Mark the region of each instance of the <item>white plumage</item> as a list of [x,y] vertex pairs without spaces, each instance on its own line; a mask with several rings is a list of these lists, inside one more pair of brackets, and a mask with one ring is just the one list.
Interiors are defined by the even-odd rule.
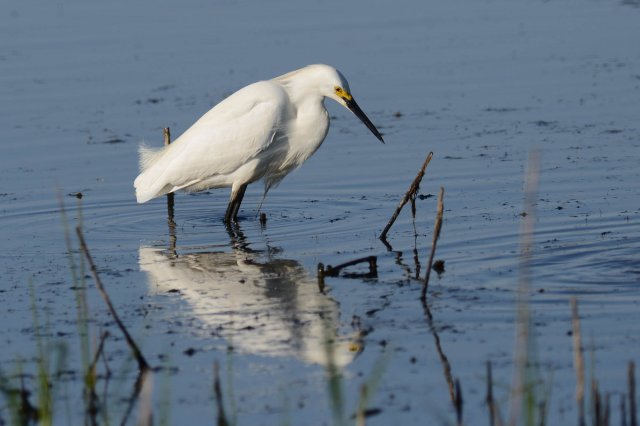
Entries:
[[270,80],[254,83],[236,92],[211,109],[170,145],[160,150],[140,146],[140,173],[134,182],[138,202],[143,203],[151,199],[177,190],[198,191],[215,188],[232,187],[231,198],[224,221],[235,220],[247,185],[263,178],[265,186],[265,194],[291,171],[300,165],[316,151],[326,137],[329,125],[329,117],[324,105],[324,98],[332,98],[355,113],[381,142],[382,137],[353,99],[346,80],[338,70],[326,65],[311,65]]

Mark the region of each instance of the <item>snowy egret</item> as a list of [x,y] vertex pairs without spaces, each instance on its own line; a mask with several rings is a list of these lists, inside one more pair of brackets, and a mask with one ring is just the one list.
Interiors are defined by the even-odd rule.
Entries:
[[267,81],[258,82],[242,88],[212,108],[171,144],[164,148],[156,150],[145,146],[140,147],[140,173],[134,182],[138,204],[178,190],[199,191],[215,188],[231,187],[231,195],[225,216],[225,222],[235,221],[247,186],[262,178],[264,182],[264,196],[290,172],[299,166],[319,148],[328,133],[329,117],[323,102],[325,98],[333,99],[354,113],[380,141],[384,142],[382,136],[354,100],[346,80],[339,71],[329,65],[311,65]]

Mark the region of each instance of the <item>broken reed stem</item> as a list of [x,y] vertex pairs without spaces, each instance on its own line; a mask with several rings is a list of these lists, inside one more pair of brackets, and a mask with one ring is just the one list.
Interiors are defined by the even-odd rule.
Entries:
[[426,275],[425,280],[423,284],[421,296],[421,300],[426,300],[426,295],[428,288],[429,281],[433,263],[437,243],[440,233],[442,224],[443,216],[443,207],[444,187],[441,186],[439,194],[438,201],[437,213],[434,226],[434,230],[430,255],[426,267]]
[[420,184],[423,177],[425,173],[427,167],[433,156],[433,152],[429,152],[421,168],[411,184],[408,190],[400,202],[395,211],[382,232],[378,238],[384,242],[386,240],[386,236],[391,227],[394,223],[401,211],[405,204],[411,199],[415,198],[419,189]]
[[[170,254],[176,257],[176,245],[177,241],[176,234],[176,225],[174,219],[174,193],[169,193],[166,195],[167,199],[167,221],[169,229]],[[170,127],[165,127],[167,128],[163,128],[164,146],[170,145],[171,141]]]
[[127,342],[138,364],[139,370],[143,371],[149,369],[149,365],[135,342],[130,335],[117,314],[113,305],[102,283],[97,271],[97,268],[92,258],[80,227],[76,227],[76,231],[80,244],[80,248],[88,261],[94,280],[99,291],[117,325],[124,335]]
[[585,413],[584,398],[585,388],[584,365],[584,358],[582,348],[580,327],[578,311],[577,298],[571,297],[572,323],[573,346],[574,352],[574,367],[577,379],[576,388],[576,402],[578,406],[578,426],[585,426]]
[[[174,199],[174,193],[168,193],[167,196],[167,204],[169,215],[172,219],[173,217]],[[166,146],[170,145],[171,141],[170,127],[165,127],[167,128],[163,128],[164,145],[166,148]]]

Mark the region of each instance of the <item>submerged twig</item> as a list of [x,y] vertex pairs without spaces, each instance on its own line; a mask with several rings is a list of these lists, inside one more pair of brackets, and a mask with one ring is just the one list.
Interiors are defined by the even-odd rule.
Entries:
[[80,244],[80,248],[88,262],[97,287],[117,325],[124,335],[127,342],[138,364],[139,370],[145,370],[150,368],[148,363],[142,354],[139,348],[120,319],[106,291],[98,274],[97,269],[84,238],[82,230],[80,227],[76,227],[76,231]]
[[[391,227],[394,223],[404,206],[409,200],[415,200],[422,179],[425,173],[427,167],[433,156],[433,152],[429,152],[421,168],[411,184],[409,188],[382,232],[378,238],[384,242],[385,242],[387,234]],[[412,211],[415,218],[415,206],[414,201],[412,201]]]
[[323,272],[323,276],[338,276],[342,269],[351,266],[361,263],[368,263],[369,267],[369,273],[365,274],[359,274],[359,276],[373,277],[377,276],[377,256],[368,256],[366,257],[360,258],[343,263],[335,266],[327,265]]
[[437,242],[439,237],[442,225],[443,215],[443,207],[444,187],[441,187],[439,192],[437,213],[434,226],[434,231],[432,241],[432,245],[430,255],[426,267],[426,275],[425,280],[423,284],[421,296],[421,300],[426,300],[426,293],[427,293],[430,275],[432,268]]

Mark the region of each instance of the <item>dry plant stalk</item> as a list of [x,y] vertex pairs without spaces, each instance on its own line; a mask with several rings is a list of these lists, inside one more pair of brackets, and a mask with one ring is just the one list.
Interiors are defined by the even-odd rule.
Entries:
[[444,187],[441,187],[439,193],[438,202],[437,213],[434,226],[434,230],[430,255],[426,267],[426,275],[425,280],[423,284],[421,296],[421,300],[425,301],[431,272],[437,243],[440,233],[442,225],[443,215],[443,208]]
[[422,179],[425,173],[427,167],[433,156],[433,152],[429,152],[421,168],[411,184],[408,190],[400,202],[395,211],[382,232],[378,238],[384,242],[386,240],[386,236],[391,227],[394,223],[401,211],[404,206],[410,199],[414,199],[417,194]]
[[80,247],[88,262],[97,288],[98,288],[99,292],[106,304],[117,325],[124,335],[128,345],[132,351],[135,358],[138,363],[139,370],[142,371],[148,370],[150,367],[139,348],[120,319],[106,291],[98,274],[96,266],[92,258],[80,227],[76,227],[76,232],[80,243]]
[[170,144],[171,143],[171,139],[170,128],[168,127],[164,128],[163,129],[164,145],[166,146]]
[[454,404],[456,413],[457,425],[462,426],[463,424],[463,402],[462,391],[460,383],[457,378],[455,381],[455,402]]
[[578,406],[578,426],[585,426],[585,409],[584,400],[585,388],[584,365],[584,359],[581,338],[580,325],[578,311],[577,299],[573,296],[571,300],[572,320],[572,331],[574,355],[574,368],[576,372],[577,381],[576,386],[576,402]]

